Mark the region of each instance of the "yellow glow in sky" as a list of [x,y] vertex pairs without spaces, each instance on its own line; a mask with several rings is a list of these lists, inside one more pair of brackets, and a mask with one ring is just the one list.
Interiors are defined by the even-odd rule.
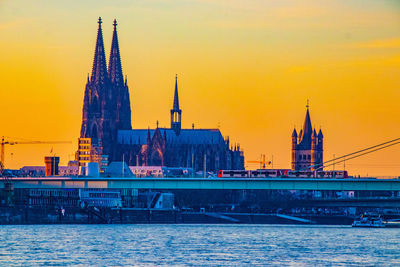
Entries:
[[[60,156],[62,165],[73,159],[80,128],[84,86],[93,61],[98,16],[103,18],[103,32],[107,57],[111,46],[112,20],[117,18],[120,47],[124,74],[128,76],[131,97],[133,128],[155,127],[157,119],[162,126],[169,126],[169,110],[172,106],[175,72],[179,77],[179,88],[183,127],[212,128],[219,127],[224,135],[229,135],[232,142],[240,143],[245,152],[246,160],[258,160],[263,153],[274,160],[274,168],[290,168],[291,135],[294,125],[298,130],[303,124],[306,102],[309,98],[312,124],[324,132],[325,160],[335,157],[400,136],[400,4],[393,0],[374,1],[370,0],[306,1],[282,0],[278,1],[196,0],[164,1],[160,0],[124,1],[6,1],[0,1],[0,84],[1,114],[0,135],[33,140],[66,140],[74,143],[65,145],[22,145],[6,147],[6,162],[8,169],[29,165],[43,165],[43,158],[51,149]],[[400,175],[400,146],[391,148],[346,163],[346,169],[355,175]],[[259,167],[249,163],[248,168]],[[344,169],[342,164],[335,169]]]

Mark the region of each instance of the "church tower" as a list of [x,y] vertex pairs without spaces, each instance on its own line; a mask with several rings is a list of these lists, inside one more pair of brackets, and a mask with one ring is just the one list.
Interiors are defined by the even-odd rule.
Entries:
[[314,168],[309,168],[314,165],[318,165],[322,164],[323,160],[323,137],[321,129],[318,134],[312,127],[309,110],[309,106],[307,102],[307,108],[306,115],[303,127],[300,131],[298,136],[296,130],[293,131],[292,136],[292,170],[299,170],[316,169]]
[[180,134],[181,128],[181,117],[182,111],[179,107],[179,100],[178,91],[177,80],[177,76],[176,74],[175,85],[175,89],[174,98],[173,107],[170,111],[171,115],[171,129],[174,130],[175,134],[178,135]]
[[[93,143],[100,147],[101,151],[98,153],[109,155],[112,159],[113,149],[113,145],[116,140],[117,129],[116,118],[116,99],[112,84],[107,69],[102,30],[101,26],[102,22],[101,18],[98,19],[98,29],[92,73],[86,84],[83,108],[83,114],[80,138],[91,138]],[[115,66],[116,71],[111,73],[118,73],[118,62]],[[115,84],[117,79],[113,79]],[[120,74],[122,75],[122,70]]]
[[132,130],[131,121],[131,109],[130,104],[129,89],[127,85],[127,78],[124,82],[121,60],[118,40],[117,31],[117,22],[115,19],[113,24],[114,28],[111,47],[109,63],[108,70],[108,74],[111,84],[111,89],[113,93],[113,98],[115,101],[116,120],[115,122],[118,130]]

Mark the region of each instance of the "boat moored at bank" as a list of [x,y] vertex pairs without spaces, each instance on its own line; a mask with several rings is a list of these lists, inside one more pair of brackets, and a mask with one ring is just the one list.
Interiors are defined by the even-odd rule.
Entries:
[[375,228],[382,228],[386,227],[381,217],[378,215],[362,214],[364,215],[361,215],[360,219],[354,221],[352,225],[352,227],[356,227]]

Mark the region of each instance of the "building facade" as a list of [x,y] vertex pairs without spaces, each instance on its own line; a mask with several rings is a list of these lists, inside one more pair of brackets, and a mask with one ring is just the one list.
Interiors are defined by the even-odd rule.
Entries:
[[[194,125],[191,129],[182,129],[182,111],[179,106],[178,84],[177,77],[175,77],[174,99],[172,108],[169,113],[171,120],[170,128],[158,128],[158,122],[155,129],[132,129],[131,122],[131,109],[127,79],[123,74],[115,19],[108,69],[106,63],[101,24],[101,18],[99,18],[97,37],[92,73],[86,82],[80,140],[92,139],[88,142],[99,144],[99,150],[103,156],[107,154],[109,161],[125,161],[131,166],[151,166],[188,167],[198,171],[210,171],[215,172],[221,169],[244,169],[244,155],[239,145],[231,146],[228,137],[224,138],[219,129],[194,129]],[[90,160],[90,156],[82,154],[81,158]],[[83,154],[89,152],[81,150]]]
[[309,169],[314,170],[322,166],[323,160],[323,136],[321,128],[318,133],[312,127],[309,111],[309,107],[307,103],[307,108],[306,115],[303,127],[297,135],[296,129],[293,130],[292,137],[292,162],[291,166],[293,170],[305,170]]

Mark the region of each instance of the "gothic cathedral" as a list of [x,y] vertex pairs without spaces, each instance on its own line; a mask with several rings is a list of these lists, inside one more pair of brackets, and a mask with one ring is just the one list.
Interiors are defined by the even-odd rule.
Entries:
[[108,69],[107,67],[101,25],[103,21],[99,17],[96,46],[91,76],[87,80],[85,91],[80,139],[85,140],[80,148],[85,148],[88,141],[97,148],[96,153],[107,158],[109,162],[125,160],[131,166],[152,166],[185,167],[193,168],[195,171],[204,170],[216,172],[220,169],[244,169],[244,156],[238,144],[233,149],[229,142],[229,138],[223,138],[219,129],[194,129],[194,125],[191,129],[181,129],[182,111],[179,107],[178,80],[175,76],[174,100],[170,114],[171,123],[170,128],[159,128],[157,123],[156,129],[132,129],[129,90],[127,83],[127,78],[123,76],[117,33],[117,24],[115,19]]

